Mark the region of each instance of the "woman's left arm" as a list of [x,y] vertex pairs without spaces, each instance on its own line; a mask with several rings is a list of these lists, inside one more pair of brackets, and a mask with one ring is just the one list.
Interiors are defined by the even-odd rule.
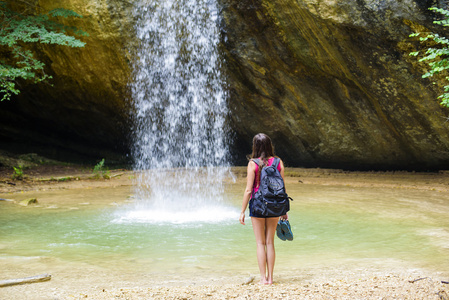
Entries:
[[255,164],[252,160],[248,163],[247,170],[247,182],[245,190],[243,197],[241,214],[240,215],[239,220],[242,225],[245,225],[245,212],[252,194],[253,187],[255,176],[255,168],[256,170]]

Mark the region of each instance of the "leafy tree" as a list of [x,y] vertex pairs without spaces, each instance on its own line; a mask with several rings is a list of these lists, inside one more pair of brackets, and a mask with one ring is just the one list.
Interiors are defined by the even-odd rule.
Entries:
[[[52,78],[44,72],[44,63],[34,58],[32,52],[27,49],[27,43],[55,44],[73,47],[83,47],[85,43],[68,34],[69,32],[75,35],[83,36],[87,36],[87,33],[75,27],[63,25],[57,21],[58,17],[68,18],[69,17],[82,18],[82,16],[71,10],[60,8],[55,9],[43,14],[37,15],[27,15],[13,11],[4,1],[0,1],[0,50],[2,53],[0,60],[0,93],[1,101],[6,99],[9,100],[12,94],[17,94],[20,92],[16,85],[16,80],[20,78],[26,80],[30,80],[36,83]],[[8,55],[4,55],[5,51]]]
[[[433,41],[433,45],[428,48],[421,59],[418,60],[421,62],[426,62],[430,68],[422,77],[424,78],[433,77],[434,75],[438,75],[438,77],[444,77],[445,81],[449,81],[448,72],[445,70],[449,69],[449,41],[447,38],[436,33],[418,33],[410,34],[410,37],[416,37],[420,36],[420,42]],[[435,21],[432,23],[444,26],[449,26],[449,11],[447,10],[435,7],[431,7],[429,10],[435,11],[443,15],[444,19]],[[438,97],[441,101],[441,105],[449,108],[449,84],[444,87],[444,93]],[[417,57],[420,51],[412,52],[409,54]]]

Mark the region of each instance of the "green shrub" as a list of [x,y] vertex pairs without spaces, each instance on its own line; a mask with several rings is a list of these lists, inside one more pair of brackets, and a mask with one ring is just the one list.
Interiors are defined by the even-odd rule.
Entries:
[[102,177],[105,179],[110,179],[110,172],[105,167],[105,159],[103,158],[102,160],[95,165],[93,170],[94,176],[97,180],[98,179],[101,177]]
[[[418,60],[421,62],[426,62],[430,68],[422,77],[424,78],[433,77],[440,78],[447,82],[449,79],[447,69],[449,69],[449,41],[447,38],[436,33],[424,33],[418,32],[410,35],[410,37],[419,37],[420,42],[426,42],[430,41],[434,43],[426,50],[423,57]],[[432,7],[428,9],[437,12],[444,16],[442,20],[433,21],[434,23],[443,26],[449,26],[449,11],[441,8]],[[441,105],[449,108],[449,84],[444,86],[444,93],[438,97],[441,101]],[[413,56],[418,56],[421,51],[416,51],[409,54]]]
[[[4,95],[0,97],[1,101],[10,99],[12,94],[17,94],[20,92],[16,85],[16,79],[30,80],[36,83],[52,78],[44,72],[44,63],[34,58],[32,52],[24,48],[27,43],[54,44],[72,47],[83,47],[85,43],[67,34],[69,32],[76,35],[82,35],[87,36],[87,33],[73,26],[66,26],[56,21],[58,17],[68,18],[69,17],[82,18],[82,16],[73,11],[65,9],[58,8],[43,14],[37,15],[27,15],[11,10],[6,2],[0,0],[0,46],[3,50],[7,50],[6,55],[2,54],[0,61],[0,93]],[[4,57],[10,56],[7,60]]]
[[14,172],[12,176],[13,179],[16,180],[23,180],[24,175],[22,166],[19,165],[18,167],[13,167],[14,171]]

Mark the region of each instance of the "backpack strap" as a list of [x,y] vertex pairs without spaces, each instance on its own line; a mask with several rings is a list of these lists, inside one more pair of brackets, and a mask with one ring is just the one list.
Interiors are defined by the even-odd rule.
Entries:
[[[277,170],[277,168],[280,163],[280,158],[276,157],[275,156],[271,165],[272,166],[274,166]],[[259,168],[261,168],[264,166],[261,164],[261,160],[257,158],[250,159],[253,161],[253,162],[257,164]]]
[[254,159],[250,159],[258,166],[258,171],[255,175],[253,187],[253,194],[254,192],[254,187],[258,187],[260,184],[260,177],[261,171],[263,167],[263,166],[260,159],[256,158],[252,158]]
[[250,159],[255,163],[260,167],[261,167],[261,164],[260,159],[256,158],[252,158],[254,159]]
[[280,158],[276,157],[274,157],[274,159],[272,163],[272,166],[276,167],[274,168],[277,169],[279,164],[280,164]]

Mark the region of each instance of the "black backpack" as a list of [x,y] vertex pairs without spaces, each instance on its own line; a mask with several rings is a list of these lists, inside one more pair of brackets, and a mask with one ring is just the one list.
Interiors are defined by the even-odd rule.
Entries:
[[290,200],[293,200],[286,193],[283,179],[277,168],[280,162],[279,158],[275,157],[271,166],[262,166],[259,159],[251,159],[261,168],[260,177],[260,183],[258,191],[252,195],[252,208],[255,213],[267,217],[276,217],[284,215],[290,210]]

